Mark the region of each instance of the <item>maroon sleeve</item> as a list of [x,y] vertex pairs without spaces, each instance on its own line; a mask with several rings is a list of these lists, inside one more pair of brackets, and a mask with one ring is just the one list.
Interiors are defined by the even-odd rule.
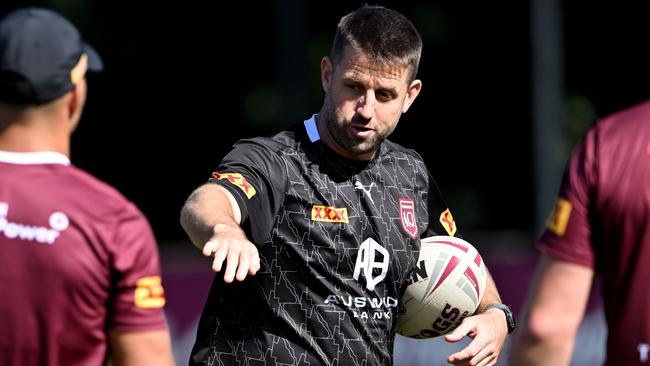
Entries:
[[162,286],[158,251],[155,239],[149,224],[144,216],[134,205],[129,203],[124,211],[117,215],[116,228],[112,253],[112,291],[109,309],[108,330],[139,331],[167,328],[163,308],[165,301],[164,291]]
[[593,130],[588,132],[580,143],[574,150],[565,171],[559,194],[553,212],[546,223],[546,227],[537,245],[539,250],[557,259],[589,267],[594,268],[594,254],[591,241],[592,227],[589,216],[589,209],[593,196],[596,179],[597,159],[595,159],[596,147]]

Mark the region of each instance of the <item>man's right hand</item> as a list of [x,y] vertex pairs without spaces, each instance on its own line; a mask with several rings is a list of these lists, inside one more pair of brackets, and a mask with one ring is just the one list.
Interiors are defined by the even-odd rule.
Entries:
[[228,190],[216,184],[206,183],[193,192],[184,205],[181,211],[180,223],[194,245],[201,249],[205,256],[214,256],[212,267],[213,271],[218,272],[222,270],[224,261],[226,261],[226,266],[224,274],[224,282],[231,283],[235,278],[239,281],[243,281],[248,274],[255,275],[260,268],[260,261],[258,249],[246,236],[240,226],[241,218],[241,212],[236,200]]
[[245,235],[241,229],[221,224],[217,224],[214,229],[214,234],[210,240],[204,245],[202,251],[205,256],[214,256],[212,267],[212,271],[219,272],[222,270],[224,261],[226,261],[224,276],[224,282],[231,283],[235,279],[242,282],[248,274],[255,275],[260,268],[260,259],[258,249],[253,243],[246,239]]

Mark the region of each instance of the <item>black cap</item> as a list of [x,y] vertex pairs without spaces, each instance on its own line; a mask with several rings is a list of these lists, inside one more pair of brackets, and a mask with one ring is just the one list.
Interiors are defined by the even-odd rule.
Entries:
[[73,89],[74,85],[84,77],[86,70],[101,71],[103,67],[101,59],[94,49],[82,41],[80,34],[73,24],[57,13],[48,9],[30,7],[13,11],[0,20],[0,102],[12,104],[41,104],[49,102]]

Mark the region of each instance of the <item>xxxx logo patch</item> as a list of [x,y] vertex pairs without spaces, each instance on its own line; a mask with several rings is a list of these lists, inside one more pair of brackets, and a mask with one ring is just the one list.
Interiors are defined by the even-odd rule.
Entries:
[[320,205],[313,205],[311,213],[311,218],[313,221],[332,222],[338,222],[347,223],[349,222],[347,208],[339,208]]
[[256,193],[255,188],[249,183],[247,181],[240,173],[227,173],[213,172],[212,175],[214,179],[220,180],[227,179],[229,182],[238,187],[245,193],[248,199],[251,199]]

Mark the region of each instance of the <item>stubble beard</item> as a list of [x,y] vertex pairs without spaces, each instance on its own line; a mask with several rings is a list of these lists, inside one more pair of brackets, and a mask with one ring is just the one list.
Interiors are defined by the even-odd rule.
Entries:
[[365,139],[361,139],[350,136],[346,131],[346,126],[350,125],[352,121],[346,121],[343,117],[339,117],[331,103],[329,93],[325,97],[323,110],[319,118],[325,126],[330,136],[338,146],[356,155],[361,154],[373,153],[378,150],[380,146],[387,137],[388,133],[377,131],[370,137]]

